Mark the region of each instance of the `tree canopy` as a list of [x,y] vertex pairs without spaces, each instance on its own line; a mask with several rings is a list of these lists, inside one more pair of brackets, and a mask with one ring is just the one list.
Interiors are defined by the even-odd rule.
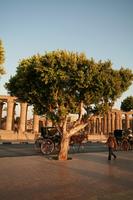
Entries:
[[19,64],[17,68],[16,75],[10,78],[9,82],[5,85],[11,95],[15,95],[23,101],[26,101],[34,106],[38,114],[46,114],[50,117],[54,118],[57,120],[61,120],[63,116],[69,113],[79,113],[80,106],[79,105],[82,101],[84,105],[84,109],[89,110],[98,111],[106,109],[109,105],[113,105],[114,101],[119,97],[120,97],[122,93],[128,89],[132,82],[133,76],[130,69],[112,70],[112,63],[109,61],[101,62],[103,61],[96,62],[92,59],[88,59],[84,54],[80,53],[81,54],[60,50],[50,52],[43,55],[36,55],[31,57],[27,59],[23,59]]
[[[43,55],[35,55],[29,58],[21,60],[19,64],[16,71],[15,75],[11,77],[8,83],[6,83],[6,87],[8,91],[11,95],[16,96],[22,101],[28,102],[29,104],[33,105],[36,113],[40,115],[45,115],[46,117],[51,119],[53,123],[57,126],[62,134],[61,149],[60,148],[59,159],[62,160],[66,160],[69,144],[70,137],[78,132],[86,126],[88,117],[93,113],[94,114],[107,111],[108,109],[112,107],[116,99],[121,96],[122,93],[128,89],[131,84],[133,79],[133,75],[131,70],[122,68],[120,70],[116,70],[112,69],[112,65],[111,61],[101,61],[97,62],[93,59],[89,59],[82,53],[77,53],[66,51],[60,50],[51,52],[47,52]],[[68,117],[70,113],[78,114],[78,118],[76,122],[71,126],[67,127]]]
[[122,101],[121,105],[121,109],[124,111],[129,111],[133,110],[133,96],[129,96],[127,97]]
[[1,39],[0,42],[0,76],[4,74],[5,73],[3,65],[5,60],[5,54],[3,45]]

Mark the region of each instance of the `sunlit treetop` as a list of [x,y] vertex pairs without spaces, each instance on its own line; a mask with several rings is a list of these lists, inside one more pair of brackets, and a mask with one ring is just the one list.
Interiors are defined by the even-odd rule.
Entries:
[[122,68],[120,70],[116,70],[112,69],[112,64],[110,60],[97,62],[93,59],[89,59],[82,53],[77,53],[61,50],[56,50],[58,51],[47,52],[43,55],[35,55],[29,58],[22,60],[17,67],[16,74],[12,77],[10,79],[6,86],[8,90],[9,94],[17,96],[21,101],[26,101],[30,104],[34,105],[35,109],[38,114],[45,114],[51,118],[54,116],[54,119],[60,120],[69,113],[79,113],[80,109],[81,101],[83,106],[87,113],[94,112],[101,112],[105,111],[114,104],[115,100],[120,97],[123,92],[127,90],[132,83],[133,77],[131,70]]
[[124,111],[132,111],[133,109],[133,96],[129,96],[127,97],[122,101],[121,105],[121,109]]

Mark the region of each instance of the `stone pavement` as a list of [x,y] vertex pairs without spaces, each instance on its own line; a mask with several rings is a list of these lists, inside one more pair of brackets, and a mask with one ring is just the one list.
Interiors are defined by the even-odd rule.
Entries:
[[133,200],[133,151],[124,152],[120,151],[121,152],[116,152],[117,156],[117,160],[107,161],[107,152],[84,153],[68,155],[73,159],[66,161],[59,161],[46,157],[39,155],[16,157],[8,157],[0,158],[0,199],[3,200]]

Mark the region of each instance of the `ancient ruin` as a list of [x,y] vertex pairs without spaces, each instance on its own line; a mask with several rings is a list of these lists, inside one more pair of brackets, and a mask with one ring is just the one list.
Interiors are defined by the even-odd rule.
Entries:
[[[16,97],[6,96],[2,96],[1,94],[0,99],[0,139],[3,140],[8,140],[12,139],[16,140],[16,138],[20,140],[25,140],[29,139],[34,140],[37,134],[39,133],[40,129],[40,125],[43,120],[38,115],[34,114],[30,120],[27,119],[28,104],[27,103],[19,102],[17,98]],[[112,132],[116,129],[126,129],[131,128],[129,129],[133,130],[133,111],[129,112],[124,112],[120,110],[114,109],[111,110],[111,111],[104,115],[98,116],[93,117],[89,122],[89,124],[86,130],[90,138],[94,139],[95,138],[104,138],[109,134],[107,133]],[[16,110],[16,106],[19,105],[20,109],[19,116],[15,117]],[[5,112],[5,116],[3,116],[3,112]],[[4,111],[4,105],[6,109]]]

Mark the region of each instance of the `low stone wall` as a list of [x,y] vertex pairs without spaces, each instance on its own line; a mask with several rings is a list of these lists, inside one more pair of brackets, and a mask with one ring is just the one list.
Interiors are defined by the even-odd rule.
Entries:
[[[0,130],[0,142],[34,142],[38,135],[37,133],[28,132],[20,133],[14,132],[12,131]],[[107,138],[107,135],[99,134],[94,135],[92,134],[88,134],[88,141],[95,142],[106,142]]]
[[10,131],[0,130],[0,141],[3,142],[1,141],[5,142],[3,141],[8,142],[8,141],[13,142],[34,142],[35,138],[36,138],[36,134],[29,132],[20,133],[16,133],[12,131]]
[[107,141],[107,137],[109,136],[101,134],[92,135],[88,134],[88,141],[97,142],[106,142]]

